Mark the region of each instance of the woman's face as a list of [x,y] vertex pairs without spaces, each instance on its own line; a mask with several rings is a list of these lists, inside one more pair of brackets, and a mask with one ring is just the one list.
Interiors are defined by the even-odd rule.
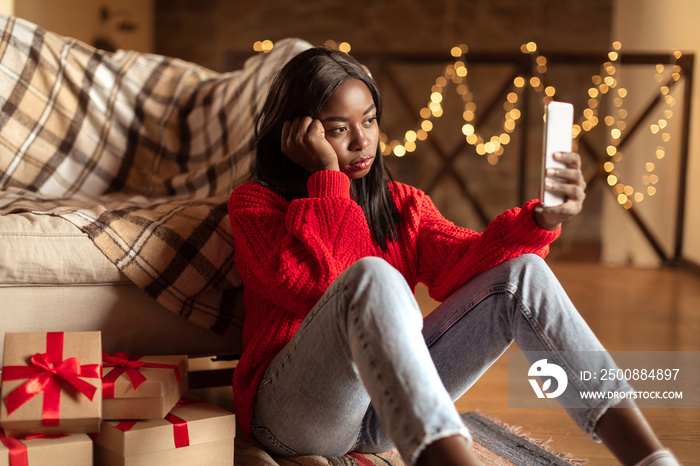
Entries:
[[369,89],[362,81],[351,78],[342,84],[325,104],[318,116],[323,125],[325,132],[325,137],[337,154],[340,171],[344,173],[351,179],[361,178],[369,172],[377,152],[379,133],[375,104]]

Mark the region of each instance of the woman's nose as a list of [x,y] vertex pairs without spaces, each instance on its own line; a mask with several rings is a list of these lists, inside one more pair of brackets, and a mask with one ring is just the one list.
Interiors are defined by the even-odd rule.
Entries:
[[355,132],[353,137],[351,141],[351,145],[350,150],[356,151],[360,151],[365,149],[369,144],[369,140],[367,136],[363,130],[359,129],[355,131]]

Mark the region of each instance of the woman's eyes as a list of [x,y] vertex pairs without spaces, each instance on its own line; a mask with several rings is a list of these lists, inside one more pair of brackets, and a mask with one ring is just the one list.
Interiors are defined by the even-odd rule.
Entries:
[[[336,133],[343,133],[348,131],[348,127],[346,126],[337,126],[339,127],[330,128],[326,130],[327,132]],[[369,127],[370,127],[376,122],[377,118],[376,116],[373,116],[364,121],[364,126]]]

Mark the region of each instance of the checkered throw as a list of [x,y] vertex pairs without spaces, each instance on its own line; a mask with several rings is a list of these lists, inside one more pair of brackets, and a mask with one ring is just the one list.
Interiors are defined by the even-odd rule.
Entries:
[[0,216],[20,211],[60,216],[80,228],[121,271],[165,307],[195,323],[227,335],[238,336],[242,322],[241,283],[233,261],[233,242],[225,203],[231,190],[250,176],[255,117],[262,106],[270,80],[287,60],[310,45],[295,38],[277,42],[272,52],[251,57],[240,70],[220,74],[181,60],[131,51],[103,52],[79,41],[49,32],[21,19],[0,14]]

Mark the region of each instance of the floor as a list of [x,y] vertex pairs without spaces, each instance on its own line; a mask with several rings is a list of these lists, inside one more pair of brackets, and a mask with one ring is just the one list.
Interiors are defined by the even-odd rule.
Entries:
[[[586,321],[609,351],[700,351],[700,277],[674,269],[631,269],[609,268],[590,263],[554,262],[551,267]],[[598,466],[619,464],[603,445],[592,442],[568,417],[562,409],[517,409],[508,407],[507,357],[501,357],[482,377],[472,389],[455,404],[461,412],[475,410],[498,419],[508,424],[520,426],[535,439],[551,439],[550,448],[588,460],[588,464]],[[700,408],[647,408],[642,411],[664,445],[672,449],[683,465],[700,465]],[[424,309],[434,306],[423,289],[419,289],[417,295]],[[518,351],[516,345],[508,351]]]
[[[674,269],[636,269],[604,267],[591,262],[555,262],[550,265],[581,314],[609,351],[700,351],[700,276]],[[508,408],[508,386],[507,355],[503,355],[456,404],[460,412],[475,410],[508,424],[518,426],[534,439],[550,440],[550,449],[571,454],[576,458],[587,459],[590,466],[602,466],[619,464],[603,445],[595,443],[579,430],[562,409],[554,408],[536,409]],[[672,449],[683,465],[700,465],[700,408],[649,408],[642,411],[664,445]],[[199,395],[231,409],[231,386],[197,391]],[[425,288],[418,288],[417,297],[424,311],[428,312],[437,304],[428,297]],[[508,351],[519,351],[514,344]]]

